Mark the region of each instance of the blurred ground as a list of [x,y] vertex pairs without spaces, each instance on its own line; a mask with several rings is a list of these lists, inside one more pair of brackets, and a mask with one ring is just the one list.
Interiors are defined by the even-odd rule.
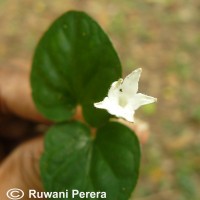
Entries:
[[200,51],[200,1],[196,0],[148,0],[144,1],[138,0],[109,0],[111,1],[103,0],[99,1],[89,0],[62,0],[58,1],[36,0],[32,1],[22,0],[0,0],[0,66],[4,65],[11,60],[18,59],[30,61],[32,57],[34,49],[41,35],[47,28],[53,20],[64,12],[73,9],[86,11],[98,21],[103,28],[109,35],[114,44],[121,59],[124,69],[124,74],[128,73],[137,67],[143,67],[143,72],[140,84],[140,91],[147,94],[158,98],[158,103],[147,106],[137,111],[136,116],[149,122],[151,129],[151,134],[148,143],[142,147],[143,155],[139,183],[135,191],[132,199],[137,200],[196,200],[200,199],[200,193],[199,189],[200,181],[200,98],[199,90],[200,84],[200,69],[199,65]]

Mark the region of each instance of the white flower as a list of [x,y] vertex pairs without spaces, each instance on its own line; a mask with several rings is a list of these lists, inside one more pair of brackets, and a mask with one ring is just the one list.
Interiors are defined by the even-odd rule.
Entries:
[[136,109],[143,105],[152,103],[157,101],[157,99],[153,97],[149,96],[139,93],[137,93],[138,89],[138,84],[140,76],[142,69],[140,68],[135,70],[124,79],[119,79],[119,80],[112,83],[111,87],[108,92],[108,96],[104,98],[104,100],[100,102],[94,104],[95,108],[105,109],[111,114],[121,118],[123,118],[130,122],[134,122],[134,114]]

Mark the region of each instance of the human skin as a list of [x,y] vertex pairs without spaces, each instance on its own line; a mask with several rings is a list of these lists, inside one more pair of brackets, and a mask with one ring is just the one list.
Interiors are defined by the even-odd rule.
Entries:
[[[35,107],[31,97],[31,93],[29,81],[29,70],[23,67],[17,68],[0,68],[0,135],[9,138],[14,138],[19,137],[23,134],[29,134],[27,128],[26,124],[29,120],[38,123],[47,123],[48,121],[43,117],[39,113]],[[14,151],[1,162],[0,167],[0,178],[1,182],[0,193],[0,199],[7,199],[6,194],[7,190],[14,188],[18,188],[22,189],[25,193],[24,199],[28,199],[27,195],[28,189],[32,188],[38,191],[43,191],[39,170],[39,161],[41,154],[43,150],[43,137],[41,136],[19,145]]]
[[29,70],[26,68],[19,67],[19,68],[14,67],[16,68],[11,67],[13,68],[1,68],[0,71],[0,104],[1,112],[12,113],[25,119],[30,120],[44,122],[46,121],[44,117],[42,117],[35,107],[35,106],[31,97],[31,92],[29,80]]

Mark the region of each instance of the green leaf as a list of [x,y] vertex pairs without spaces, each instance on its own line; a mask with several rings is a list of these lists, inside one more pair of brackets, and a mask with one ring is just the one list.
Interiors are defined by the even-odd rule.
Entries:
[[[80,122],[72,122],[70,123],[57,124],[51,128],[46,136],[45,145],[45,152],[42,157],[41,162],[41,173],[45,189],[48,191],[66,191],[66,188],[70,192],[74,189],[85,192],[93,191],[94,192],[100,191],[106,192],[108,200],[128,200],[137,182],[140,159],[140,149],[138,140],[134,133],[128,128],[121,124],[114,122],[110,122],[98,130],[96,137],[93,141],[91,138],[89,128]],[[77,200],[82,198],[75,197]],[[69,195],[68,199],[72,199]]]
[[96,22],[83,12],[70,11],[59,18],[54,22],[43,36],[38,44],[34,55],[31,75],[32,95],[37,107],[41,113],[49,119],[58,122],[66,121],[71,118],[75,111],[77,104],[83,105],[83,113],[86,121],[95,126],[101,125],[107,121],[109,117],[106,111],[94,108],[92,103],[100,101],[106,96],[111,83],[121,77],[121,65],[118,57],[108,37]]

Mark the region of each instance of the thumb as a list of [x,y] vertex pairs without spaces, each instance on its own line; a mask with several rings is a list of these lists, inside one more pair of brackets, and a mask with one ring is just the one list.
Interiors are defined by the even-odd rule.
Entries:
[[[1,182],[0,195],[0,199],[9,199],[6,195],[7,191],[13,188],[17,188],[22,190],[24,192],[24,196],[23,199],[29,199],[28,196],[28,190],[30,189],[34,189],[37,191],[41,191],[43,190],[40,176],[39,165],[39,160],[41,156],[41,154],[43,150],[43,138],[37,138],[25,143],[21,145],[12,153],[4,161],[0,166],[0,178]],[[21,195],[16,192],[14,192],[13,195]]]

